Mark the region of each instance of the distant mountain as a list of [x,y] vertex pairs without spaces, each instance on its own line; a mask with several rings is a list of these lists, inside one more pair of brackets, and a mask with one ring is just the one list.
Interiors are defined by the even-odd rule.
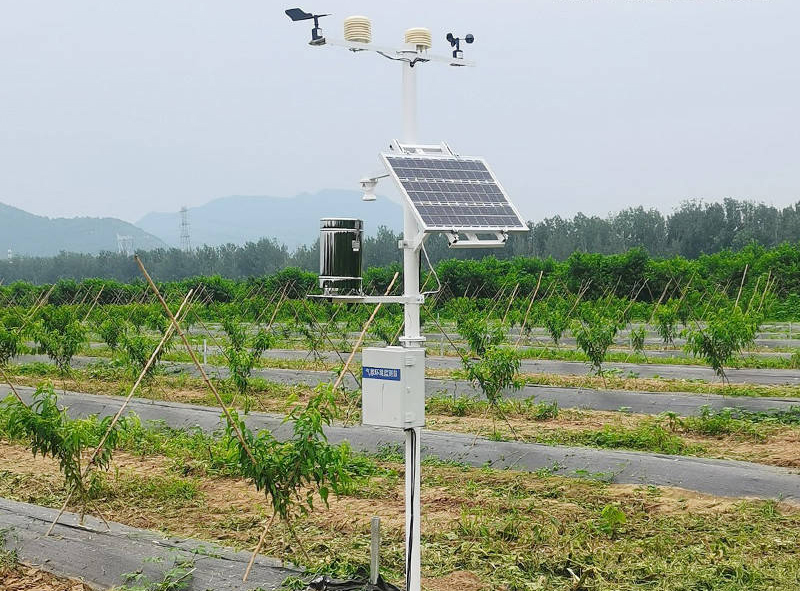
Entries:
[[[381,224],[397,231],[402,228],[402,209],[399,204],[387,198],[379,197],[375,202],[362,202],[360,192],[340,190],[325,190],[314,194],[303,193],[292,198],[284,198],[261,196],[233,196],[216,199],[200,207],[189,208],[189,218],[191,242],[193,246],[207,245],[240,244],[265,238],[273,238],[292,249],[300,245],[313,243],[319,235],[319,220],[324,217],[353,217],[365,220],[365,233],[372,235]],[[180,212],[166,213],[149,213],[135,224],[146,231],[159,237],[172,246],[180,246]]]
[[117,250],[117,235],[132,236],[134,249],[149,250],[166,246],[161,240],[129,223],[115,218],[93,218],[87,217],[65,218],[51,218],[35,215],[14,207],[0,203],[0,256],[5,257],[9,248],[15,254],[38,256],[56,255],[61,251],[84,253],[94,253]]

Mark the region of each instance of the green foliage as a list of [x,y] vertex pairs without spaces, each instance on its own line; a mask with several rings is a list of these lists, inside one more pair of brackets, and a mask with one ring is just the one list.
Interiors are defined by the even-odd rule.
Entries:
[[687,445],[681,438],[662,426],[661,422],[654,419],[643,422],[634,428],[627,428],[617,425],[604,425],[602,429],[576,433],[565,440],[578,444],[613,449],[629,449],[676,455],[686,454],[694,449]]
[[493,345],[484,350],[483,356],[477,360],[464,358],[463,362],[469,380],[478,386],[486,398],[493,406],[501,400],[503,391],[507,389],[512,389],[516,390],[522,387],[522,383],[518,378],[520,366],[520,358],[518,353],[510,348]]
[[746,313],[738,307],[729,308],[725,307],[710,311],[706,316],[705,326],[698,326],[688,331],[686,350],[696,357],[703,359],[723,381],[727,381],[725,366],[729,365],[740,354],[744,347],[752,343],[762,320],[760,313],[754,312]]
[[[162,574],[160,579],[154,581],[144,574],[143,570],[132,573],[126,573],[122,575],[125,585],[113,588],[117,591],[183,591],[189,588],[192,581],[192,575],[195,569],[193,560],[177,557],[173,558],[173,564]],[[161,562],[163,559],[153,559],[152,562]]]
[[532,420],[539,421],[544,421],[558,418],[559,413],[559,407],[558,402],[554,400],[549,403],[543,402],[535,403],[533,397],[525,399],[523,402],[523,411],[526,417]]
[[41,310],[40,318],[33,327],[33,334],[41,352],[45,353],[54,361],[61,371],[65,373],[69,370],[72,359],[87,340],[86,330],[73,307],[65,306],[58,307],[47,306]]
[[631,348],[635,353],[644,354],[645,346],[645,342],[647,334],[647,330],[645,326],[641,326],[637,328],[631,328],[630,333],[630,338]]
[[381,341],[384,346],[388,346],[392,345],[396,333],[399,327],[395,321],[394,323],[391,317],[380,316],[376,316],[371,324],[369,328],[369,332],[372,336]]
[[679,319],[678,313],[680,302],[676,301],[670,301],[666,303],[658,305],[654,313],[654,319],[656,323],[657,331],[662,340],[665,345],[674,344],[674,339],[677,335],[677,330],[676,326]]
[[276,515],[288,523],[297,516],[304,515],[313,510],[314,500],[317,493],[327,507],[330,490],[336,492],[350,483],[351,450],[346,443],[334,446],[328,443],[323,427],[331,425],[336,413],[335,395],[330,385],[321,383],[305,407],[296,407],[284,420],[292,425],[292,437],[279,442],[270,431],[264,430],[254,434],[247,428],[243,420],[233,413],[233,419],[254,457],[250,457],[236,436],[232,425],[228,425],[225,438],[230,452],[229,461],[237,463],[241,473],[251,480],[259,491],[263,491],[271,503]]
[[627,517],[623,510],[616,505],[608,504],[601,511],[599,517],[596,521],[596,525],[598,530],[613,538],[620,532],[627,522]]
[[490,349],[499,345],[505,341],[506,332],[503,326],[498,322],[490,320],[487,314],[476,308],[474,301],[462,299],[456,309],[456,325],[458,333],[465,339],[473,355],[481,357]]
[[98,322],[95,326],[97,332],[101,339],[105,342],[112,352],[115,352],[119,346],[124,334],[125,328],[125,322],[119,318],[108,318]]
[[[707,406],[703,406],[699,415],[679,419],[678,424],[683,431],[709,436],[738,435],[757,440],[765,440],[766,434],[763,423],[758,421],[750,414],[728,408],[716,412]],[[783,417],[774,416],[767,419],[771,422],[780,423]],[[800,417],[800,412],[787,411],[787,417],[795,416]]]
[[249,412],[251,404],[250,395],[250,380],[254,365],[264,352],[272,346],[273,338],[271,334],[263,330],[259,330],[255,335],[249,335],[243,325],[235,319],[229,316],[222,319],[222,326],[229,339],[229,343],[224,349],[231,380],[236,388],[239,395],[243,397],[245,414]]
[[556,298],[555,301],[548,301],[547,305],[544,309],[539,320],[543,323],[555,345],[558,346],[564,331],[569,327],[570,321],[570,313],[571,305],[567,300],[560,298]]
[[[73,496],[81,505],[83,513],[97,483],[98,471],[92,470],[85,479],[82,470],[82,456],[90,446],[98,445],[101,435],[108,430],[112,416],[99,421],[95,418],[81,419],[71,419],[64,408],[59,407],[53,385],[48,383],[38,387],[33,396],[33,403],[28,407],[11,395],[0,405],[0,430],[10,438],[22,440],[35,455],[57,459],[68,489],[74,491]],[[101,470],[107,470],[118,440],[120,422],[110,432],[102,449],[95,458],[94,465]]]
[[[492,298],[505,289],[508,294],[517,283],[520,295],[534,292],[540,270],[543,274],[539,294],[558,293],[563,289],[574,294],[589,284],[583,299],[593,300],[609,295],[654,303],[663,291],[667,299],[679,300],[678,317],[684,324],[692,315],[690,306],[722,287],[727,297],[736,298],[745,265],[749,269],[743,286],[742,301],[748,301],[768,275],[775,281],[774,298],[767,298],[768,314],[776,320],[800,320],[800,235],[788,243],[777,243],[768,249],[745,241],[726,250],[688,260],[680,256],[653,258],[640,248],[609,256],[590,252],[611,252],[606,248],[593,248],[594,241],[588,239],[573,256],[566,228],[546,230],[559,244],[557,259],[547,258],[534,236],[512,235],[506,250],[458,252],[447,249],[446,240],[435,237],[426,244],[443,286],[436,307],[458,297]],[[165,294],[185,294],[189,288],[199,288],[205,302],[213,304],[248,301],[255,297],[280,295],[285,288],[287,297],[296,299],[315,289],[317,279],[314,274],[287,267],[287,253],[273,250],[281,259],[280,265],[257,263],[261,248],[258,243],[235,248],[201,249],[191,254],[174,251],[145,254],[145,264],[153,276],[171,280],[158,285]],[[91,303],[97,295],[99,307],[120,302],[141,301],[148,293],[137,266],[128,257],[105,254],[97,256],[65,255],[54,259],[16,258],[12,265],[0,260],[0,305],[30,306],[47,293],[51,285],[33,285],[16,280],[54,281],[63,276],[114,278],[58,281],[50,303],[67,304],[79,298]],[[391,279],[397,261],[396,235],[383,231],[380,245],[391,259],[369,260],[365,284],[373,283],[374,292]],[[316,269],[318,264],[307,248],[302,255],[308,269]],[[145,318],[128,318],[134,325],[145,326]],[[452,256],[483,256],[478,260],[458,260]],[[665,255],[665,250],[647,248],[650,253]],[[221,272],[238,280],[225,279],[213,274]],[[800,209],[790,214],[800,222]],[[717,247],[700,249],[705,253],[716,251]],[[365,254],[377,251],[365,245]],[[640,319],[643,310],[632,309]],[[584,223],[581,231],[589,231]]]
[[[142,372],[151,356],[158,346],[162,338],[157,338],[151,337],[143,333],[133,332],[129,330],[122,333],[120,342],[122,350],[124,354],[124,361],[136,378]],[[156,355],[144,375],[144,380],[151,380],[158,368],[158,364],[163,356],[171,347],[171,341],[168,340],[161,348]]]
[[12,309],[4,313],[0,312],[0,365],[4,365],[19,354],[20,346],[22,342],[23,319],[18,310]]
[[605,310],[601,310],[599,306],[589,306],[582,310],[580,319],[573,322],[572,332],[576,339],[577,345],[589,359],[592,367],[599,376],[602,371],[602,366],[609,348],[613,343],[619,328],[618,320],[608,315]]

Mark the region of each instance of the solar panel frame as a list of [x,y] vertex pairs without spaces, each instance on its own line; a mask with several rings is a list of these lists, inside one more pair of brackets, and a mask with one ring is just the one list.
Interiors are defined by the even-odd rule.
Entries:
[[[528,231],[528,226],[484,158],[476,157],[463,157],[450,154],[410,153],[389,152],[381,154],[383,163],[412,210],[421,229],[427,233],[450,233],[469,232],[473,233],[518,232]],[[425,167],[424,163],[434,163],[438,166],[427,168],[436,171],[425,177],[412,175]],[[397,166],[403,160],[410,161],[411,166]]]

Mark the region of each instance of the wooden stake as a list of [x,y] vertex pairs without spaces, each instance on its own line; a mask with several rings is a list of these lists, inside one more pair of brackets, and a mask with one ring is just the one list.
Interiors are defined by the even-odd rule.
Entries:
[[539,289],[542,280],[543,274],[543,270],[540,270],[540,272],[535,290],[534,291],[528,306],[526,312],[522,325],[520,329],[520,335],[515,345],[515,349],[518,349],[523,334],[531,308]]
[[246,582],[255,560],[265,540],[266,536],[272,525],[275,519],[277,513],[273,513],[272,517],[270,519],[267,523],[253,552],[250,559],[243,577],[242,581]]
[[519,287],[519,283],[517,283],[510,297],[509,303],[502,318],[501,322],[504,326],[509,310],[512,305],[517,293]]
[[19,401],[21,403],[26,407],[29,407],[23,400],[12,383],[9,377],[6,373],[2,365],[0,363],[0,372],[10,388],[13,393]]
[[86,321],[96,305],[98,301],[100,296],[102,295],[105,285],[103,285],[94,300],[92,305],[89,310],[85,316],[82,322],[86,322]]
[[[368,329],[375,316],[383,303],[378,303],[364,326],[355,345],[354,346],[348,359],[334,384],[333,389],[335,390],[340,384],[365,336]],[[399,272],[396,272],[385,293],[386,296],[388,296],[395,282],[399,275]]]
[[140,258],[136,254],[134,257],[147,282],[159,301],[182,340],[191,358],[206,384],[212,391],[226,418],[229,425],[235,432],[239,441],[253,464],[257,464],[256,460],[248,446],[240,429],[238,424],[234,422],[230,412],[224,403],[216,388],[208,377],[204,369],[198,359],[192,347],[169,308],[157,287],[146,270]]
[[742,278],[735,303],[735,307],[738,307],[740,298],[747,273],[749,264],[748,262],[745,266],[743,273]]
[[[92,454],[82,474],[82,478],[85,478],[104,445],[110,433],[111,432],[138,388],[146,373],[158,355],[158,354],[172,334],[172,326],[170,326],[163,336],[159,344],[154,351],[141,371],[129,394],[118,411],[113,418],[111,423]],[[48,537],[64,512],[75,491],[75,487],[73,487],[64,502],[58,514],[46,532],[45,537]],[[179,317],[184,307],[190,298],[193,292],[190,290],[181,305],[178,311]]]

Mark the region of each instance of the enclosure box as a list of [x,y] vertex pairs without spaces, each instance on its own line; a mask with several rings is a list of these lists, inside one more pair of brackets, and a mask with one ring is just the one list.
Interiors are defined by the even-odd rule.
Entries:
[[386,347],[384,348],[364,348],[362,356],[362,423],[368,425],[407,429],[415,427],[423,427],[425,423],[425,350],[420,348]]

